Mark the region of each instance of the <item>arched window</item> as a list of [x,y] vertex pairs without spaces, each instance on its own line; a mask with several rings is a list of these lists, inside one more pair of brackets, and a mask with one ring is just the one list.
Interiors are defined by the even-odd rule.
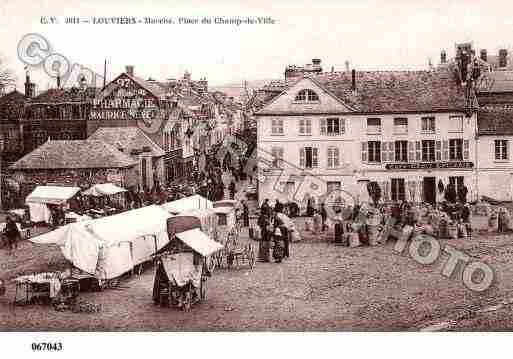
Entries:
[[313,91],[309,89],[305,89],[298,92],[295,98],[295,101],[300,102],[312,102],[319,101],[319,98],[317,94]]

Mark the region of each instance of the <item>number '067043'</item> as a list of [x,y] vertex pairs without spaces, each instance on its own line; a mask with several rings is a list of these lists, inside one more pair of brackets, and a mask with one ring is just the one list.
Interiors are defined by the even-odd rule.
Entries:
[[60,351],[64,348],[63,347],[61,342],[57,342],[51,343],[41,342],[43,343],[32,343],[31,347],[33,351]]

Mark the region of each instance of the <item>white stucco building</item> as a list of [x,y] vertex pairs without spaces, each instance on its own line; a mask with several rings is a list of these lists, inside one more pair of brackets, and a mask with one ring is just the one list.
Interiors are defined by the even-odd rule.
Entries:
[[449,69],[425,71],[359,72],[353,71],[311,74],[273,83],[263,90],[275,96],[257,114],[258,156],[269,161],[259,161],[259,173],[266,178],[259,186],[259,199],[278,199],[300,202],[309,196],[317,197],[336,188],[340,188],[357,200],[367,200],[366,184],[370,181],[377,181],[382,189],[384,200],[404,200],[434,202],[441,197],[438,187],[453,182],[458,186],[464,184],[469,190],[469,201],[477,196],[476,165],[476,143],[477,123],[475,97],[457,82]]

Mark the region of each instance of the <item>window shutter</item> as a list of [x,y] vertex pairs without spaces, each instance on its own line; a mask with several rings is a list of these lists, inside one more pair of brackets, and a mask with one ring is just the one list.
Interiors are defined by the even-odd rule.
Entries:
[[338,167],[340,166],[339,155],[339,149],[337,148],[333,148],[333,165],[334,167]]
[[469,158],[469,140],[464,140],[463,143],[463,158],[464,160],[468,160]]
[[413,141],[409,141],[408,144],[408,156],[407,160],[410,161],[414,161],[414,143]]
[[446,140],[444,141],[442,141],[443,156],[443,160],[448,160],[449,155],[448,150],[448,141]]
[[340,119],[340,132],[341,134],[345,133],[345,119],[341,118],[343,119]]
[[311,134],[311,120],[307,119],[306,121],[305,119],[305,130],[307,134]]
[[327,152],[327,167],[329,168],[333,167],[332,154],[332,148],[330,147],[328,147]]
[[304,119],[300,119],[299,124],[299,132],[300,134],[304,134],[305,132],[305,121]]
[[318,152],[317,148],[312,148],[312,167],[314,168],[318,167]]
[[441,161],[441,141],[436,141],[436,159],[437,161]]
[[420,141],[416,141],[415,144],[416,155],[415,156],[416,161],[420,161],[421,159],[421,143]]
[[361,154],[362,162],[367,162],[368,154],[368,143],[366,142],[362,142]]
[[396,160],[395,155],[395,141],[394,143],[393,141],[389,143],[389,160],[390,162],[394,162]]
[[388,160],[388,143],[386,142],[382,142],[381,147],[381,152],[382,162],[387,162]]
[[304,148],[300,148],[300,167],[303,168],[305,167],[305,148],[303,147]]
[[326,119],[321,119],[320,122],[320,131],[322,135],[323,133],[323,135],[327,133],[327,123]]
[[279,133],[282,134],[284,133],[283,124],[283,120],[279,120]]

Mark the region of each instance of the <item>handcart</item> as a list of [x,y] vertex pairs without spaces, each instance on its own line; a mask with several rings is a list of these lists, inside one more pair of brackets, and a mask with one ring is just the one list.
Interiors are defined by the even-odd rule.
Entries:
[[178,216],[168,219],[168,231],[170,243],[156,254],[157,266],[153,290],[153,300],[156,305],[177,307],[188,312],[193,304],[206,299],[206,282],[211,273],[208,269],[207,258],[222,249],[222,245],[214,241],[201,231],[199,225],[189,217],[182,217]]

